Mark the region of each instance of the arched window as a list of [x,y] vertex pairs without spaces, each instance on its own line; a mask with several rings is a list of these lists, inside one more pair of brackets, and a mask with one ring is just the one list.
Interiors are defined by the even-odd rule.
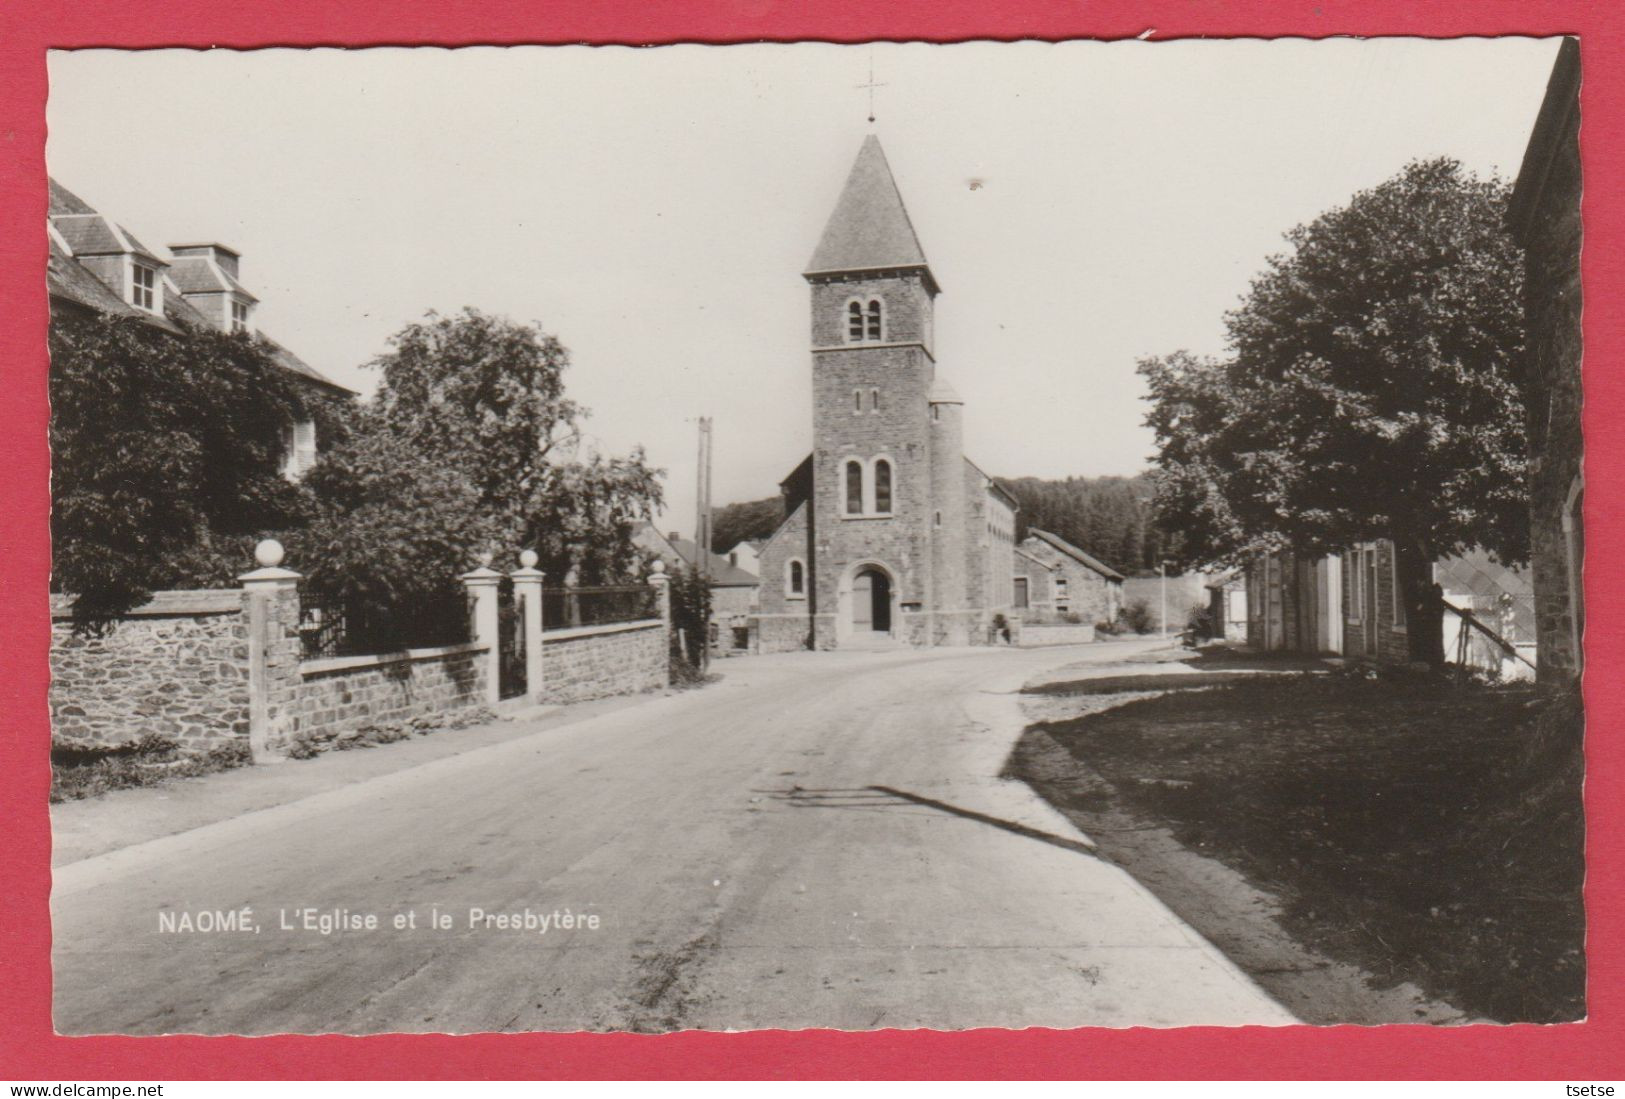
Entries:
[[879,388],[871,388],[871,413],[878,413],[880,409],[880,392]]
[[861,303],[855,300],[849,302],[847,306],[847,333],[849,342],[861,342],[864,338],[864,322],[863,307]]
[[803,562],[798,559],[791,559],[787,564],[786,593],[791,599],[805,596],[805,568]]
[[871,341],[881,341],[883,337],[883,307],[879,298],[869,299],[867,306],[867,323],[866,338]]
[[859,515],[863,513],[863,469],[860,462],[852,460],[845,464],[845,486],[846,490],[845,513],[851,515]]
[[854,389],[854,413],[861,413],[863,410],[863,397],[861,389]]
[[892,509],[892,470],[890,462],[885,459],[877,459],[874,464],[874,490],[875,512],[879,514],[889,514]]

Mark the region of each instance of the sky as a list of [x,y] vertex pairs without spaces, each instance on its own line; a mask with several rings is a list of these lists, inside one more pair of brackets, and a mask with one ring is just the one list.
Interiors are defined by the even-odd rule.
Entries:
[[[452,314],[467,305],[544,327],[572,351],[567,390],[590,409],[587,443],[608,455],[640,445],[667,474],[665,528],[693,530],[697,417],[714,420],[714,503],[766,497],[812,447],[807,265],[865,133],[878,134],[942,293],[935,312],[938,367],[966,400],[966,453],[988,472],[1006,476],[1128,475],[1147,467],[1152,447],[1135,360],[1176,350],[1222,354],[1224,318],[1289,230],[1425,157],[1454,156],[1476,173],[1515,177],[1556,52],[1556,39],[1222,41],[405,49],[54,51],[50,57],[48,167],[57,180],[160,252],[166,244],[215,239],[241,251],[243,283],[260,298],[255,324],[334,380],[367,393],[390,335],[429,310]],[[871,65],[876,122],[868,123]]]

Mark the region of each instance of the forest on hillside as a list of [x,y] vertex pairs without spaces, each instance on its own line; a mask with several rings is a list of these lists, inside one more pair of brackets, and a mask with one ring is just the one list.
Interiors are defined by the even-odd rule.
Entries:
[[[1021,503],[1018,515],[1018,538],[1024,538],[1031,527],[1042,528],[1081,548],[1126,575],[1154,573],[1167,548],[1166,537],[1153,525],[1151,508],[1152,486],[1148,475],[1130,477],[1073,477],[1051,480],[1029,477],[995,479]],[[780,496],[725,505],[713,511],[713,549],[724,553],[740,542],[767,538],[784,518]]]

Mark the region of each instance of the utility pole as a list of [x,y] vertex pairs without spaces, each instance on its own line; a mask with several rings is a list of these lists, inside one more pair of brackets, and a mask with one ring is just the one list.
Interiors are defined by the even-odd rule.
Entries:
[[[697,485],[697,506],[695,530],[695,567],[702,582],[708,584],[710,578],[711,534],[711,474],[712,456],[711,418],[700,416],[698,436]],[[710,650],[710,623],[708,619],[701,627],[700,652],[700,666],[703,673],[708,670]]]
[[1167,621],[1167,575],[1166,571],[1167,561],[1159,561],[1159,575],[1161,579],[1161,635],[1164,639],[1168,636]]

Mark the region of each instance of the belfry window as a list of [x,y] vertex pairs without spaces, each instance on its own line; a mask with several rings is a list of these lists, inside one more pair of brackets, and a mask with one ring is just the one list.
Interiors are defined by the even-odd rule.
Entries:
[[881,342],[884,338],[884,305],[880,298],[871,298],[866,300],[852,299],[847,302],[845,312],[846,338],[848,343],[871,342]]
[[876,514],[889,514],[892,509],[892,470],[889,461],[879,458],[874,464],[874,490],[875,510]]
[[847,461],[845,468],[845,487],[846,491],[845,510],[848,515],[860,515],[863,511],[863,466],[857,461]]

